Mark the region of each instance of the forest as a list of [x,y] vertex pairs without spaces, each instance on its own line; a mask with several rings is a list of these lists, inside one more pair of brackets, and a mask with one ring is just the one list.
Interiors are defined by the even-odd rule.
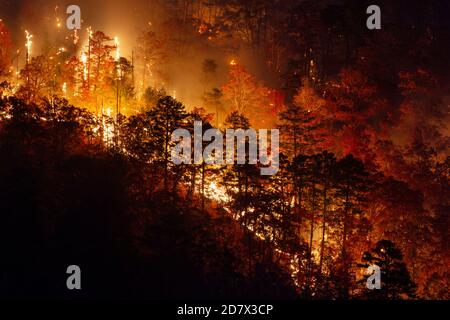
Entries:
[[[449,121],[450,91],[450,2],[443,0],[419,1],[376,1],[381,10],[381,30],[370,30],[366,27],[368,0],[179,0],[81,1],[82,29],[66,29],[66,2],[0,0],[0,252],[0,298],[101,298],[198,299],[365,300],[450,300],[450,248],[449,240],[450,186]],[[217,127],[225,136],[225,129],[279,129],[279,168],[275,175],[261,175],[262,164],[172,163],[171,153],[176,144],[170,136],[179,127],[193,133],[195,121],[202,121],[202,131]],[[75,264],[81,267],[83,290],[66,290],[66,267]],[[367,268],[375,263],[381,270],[381,289],[371,290],[366,287]]]

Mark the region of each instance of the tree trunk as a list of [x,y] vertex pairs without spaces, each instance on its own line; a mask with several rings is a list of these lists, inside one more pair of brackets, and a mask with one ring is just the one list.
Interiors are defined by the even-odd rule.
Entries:
[[319,272],[321,273],[322,272],[325,243],[326,229],[326,222],[327,214],[326,216],[327,208],[327,185],[325,182],[324,186],[323,195],[323,202],[322,223],[322,235],[320,253],[319,268]]

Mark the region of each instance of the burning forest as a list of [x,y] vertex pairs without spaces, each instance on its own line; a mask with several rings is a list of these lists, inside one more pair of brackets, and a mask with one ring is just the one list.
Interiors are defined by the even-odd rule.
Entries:
[[[208,298],[349,300],[449,299],[450,255],[448,238],[450,203],[449,172],[450,40],[449,3],[445,1],[378,1],[382,24],[369,29],[369,2],[348,0],[183,0],[78,1],[75,9],[66,1],[0,0],[0,252],[0,297],[73,297],[77,288],[87,298],[117,298],[123,297],[159,299]],[[83,271],[82,279],[67,280],[66,268]],[[268,174],[261,174],[268,165],[277,167]],[[173,161],[177,151],[186,161]],[[180,141],[183,134],[195,137]],[[371,282],[378,269],[380,277]]]

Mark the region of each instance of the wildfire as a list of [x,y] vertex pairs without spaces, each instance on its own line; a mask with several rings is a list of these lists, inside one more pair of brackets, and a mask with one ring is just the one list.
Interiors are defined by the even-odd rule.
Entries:
[[114,125],[111,121],[110,122],[111,118],[112,109],[108,107],[106,111],[107,111],[108,122],[102,114],[102,120],[103,138],[103,142],[108,146],[109,146],[113,143],[114,137]]
[[[273,237],[274,232],[269,226],[265,226],[262,231],[256,230],[253,224],[244,225],[243,219],[245,215],[244,211],[239,213],[241,214],[233,215],[236,220],[253,233],[256,237],[262,241],[269,240],[274,243],[276,252],[282,256],[284,262],[282,263],[288,270],[295,286],[299,289],[300,285],[298,279],[298,275],[300,271],[300,262],[299,255],[295,254],[291,254],[283,251],[278,247],[276,242]],[[215,176],[207,179],[204,189],[204,193],[206,198],[213,200],[221,204],[223,209],[229,213],[232,213],[228,205],[232,199],[225,187],[215,182]],[[318,259],[319,253],[316,248],[313,252],[315,259]],[[254,212],[254,208],[247,208],[248,212]],[[200,184],[200,179],[196,182]],[[237,189],[233,191],[237,191]]]
[[73,43],[75,45],[78,43],[79,39],[78,33],[76,28],[75,30],[74,28]]
[[31,54],[32,41],[33,35],[31,34],[26,30],[25,29],[26,39],[26,45],[25,43],[26,51],[26,62],[29,63],[29,59]]
[[[207,178],[202,182],[200,177],[196,177],[194,189],[201,189],[204,197],[215,202],[215,205],[220,206],[234,218],[238,223],[252,232],[256,239],[272,243],[276,252],[282,256],[284,260],[283,264],[290,272],[295,285],[299,286],[297,278],[300,268],[300,256],[284,252],[277,241],[277,230],[260,222],[262,217],[251,223],[244,219],[246,215],[253,213],[256,209],[251,207],[237,213],[231,209],[231,203],[233,199],[231,194],[238,192],[237,187],[226,186],[219,183],[218,176],[213,175]],[[100,113],[97,107],[95,117],[98,121],[93,131],[107,147],[119,144],[119,137],[117,124],[112,116],[113,109],[110,107],[103,108],[103,101]],[[75,68],[79,78],[82,67],[83,81],[92,80],[90,63],[92,60],[91,41],[93,37],[93,33],[91,27],[87,27],[87,31],[88,39],[84,40],[86,45],[81,51],[80,58],[81,64]],[[116,35],[113,39],[114,45],[111,57],[116,63],[115,67],[117,74],[117,92],[120,92],[119,87],[122,74],[120,61],[121,57],[121,51],[119,38]],[[26,30],[26,44],[27,64],[31,54],[32,40],[33,36]],[[64,97],[67,97],[68,87],[66,81],[60,87]],[[77,44],[79,40],[79,36],[75,28],[73,35],[73,43]],[[145,61],[144,66],[145,70],[152,76],[151,65]],[[229,66],[238,66],[238,60],[233,57],[229,62]],[[63,46],[58,49],[57,55],[67,51]],[[291,207],[295,207],[295,199],[293,198],[288,203]],[[119,114],[120,99],[118,101],[116,115]],[[318,257],[318,250],[313,250],[314,258]],[[177,91],[173,90],[173,97],[176,98]],[[73,94],[76,95],[78,90],[75,86]],[[142,84],[144,85],[145,77],[145,72]],[[272,160],[272,152],[268,156]],[[123,148],[124,153],[128,152]],[[275,217],[277,213],[273,213]]]

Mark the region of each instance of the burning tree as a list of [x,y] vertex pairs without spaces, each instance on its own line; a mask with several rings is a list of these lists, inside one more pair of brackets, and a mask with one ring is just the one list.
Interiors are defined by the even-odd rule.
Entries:
[[386,299],[406,299],[415,297],[415,293],[416,285],[411,279],[405,264],[402,260],[403,256],[400,250],[389,240],[381,240],[369,251],[364,253],[361,266],[365,268],[374,264],[381,268],[381,289],[375,290],[367,290],[365,295],[369,298]]

